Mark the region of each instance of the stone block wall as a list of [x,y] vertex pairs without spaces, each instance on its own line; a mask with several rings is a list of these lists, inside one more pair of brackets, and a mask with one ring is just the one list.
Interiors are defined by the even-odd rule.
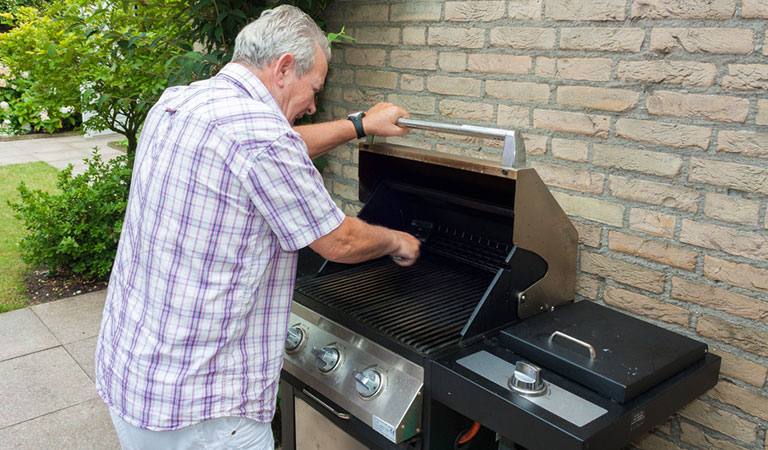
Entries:
[[[606,304],[702,341],[724,359],[719,385],[633,445],[643,449],[767,449],[768,413],[768,79],[768,0],[540,0],[468,1],[336,0],[326,16],[332,32],[344,27],[357,41],[335,47],[322,102],[321,119],[337,118],[385,100],[407,108],[415,118],[522,130],[529,160],[576,225],[580,236],[577,298]],[[348,215],[358,213],[356,144],[332,150],[324,176],[329,190]],[[415,132],[390,142],[499,161],[501,149],[498,142]]]

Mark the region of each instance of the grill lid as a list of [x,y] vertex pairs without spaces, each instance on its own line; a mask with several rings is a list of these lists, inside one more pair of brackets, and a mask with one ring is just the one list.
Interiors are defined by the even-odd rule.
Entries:
[[[466,230],[481,228],[480,234],[538,255],[548,266],[539,280],[509,294],[515,296],[513,317],[525,318],[573,300],[575,288],[577,234],[575,228],[533,168],[503,168],[488,161],[388,144],[361,144],[359,162],[360,200],[367,203],[359,217],[372,223],[403,230],[410,222],[408,211],[401,206],[405,197],[371,206],[382,185],[410,186],[414,196],[425,199],[430,197],[429,192],[440,192],[444,197],[436,207],[452,208],[455,214],[437,221]],[[492,308],[488,318],[498,317],[498,311]],[[490,218],[483,223],[475,223],[477,218]],[[414,211],[421,214],[421,207],[416,207]]]

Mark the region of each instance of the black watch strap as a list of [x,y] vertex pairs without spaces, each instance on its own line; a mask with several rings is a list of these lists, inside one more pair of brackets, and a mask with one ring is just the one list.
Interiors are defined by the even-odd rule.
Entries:
[[366,136],[363,126],[362,120],[365,114],[362,110],[361,112],[354,113],[347,116],[347,119],[351,121],[354,125],[357,135],[358,139],[362,138]]

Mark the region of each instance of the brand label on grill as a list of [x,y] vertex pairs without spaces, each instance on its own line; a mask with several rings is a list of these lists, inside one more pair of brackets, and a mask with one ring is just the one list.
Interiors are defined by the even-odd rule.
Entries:
[[633,431],[639,427],[644,424],[646,415],[644,410],[633,412],[630,426],[630,430]]
[[374,430],[381,434],[391,441],[396,443],[396,431],[395,427],[373,414],[373,419],[372,423]]

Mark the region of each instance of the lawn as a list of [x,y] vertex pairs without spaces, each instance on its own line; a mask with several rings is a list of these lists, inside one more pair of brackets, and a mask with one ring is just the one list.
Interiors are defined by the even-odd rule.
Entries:
[[25,276],[29,269],[21,260],[17,246],[25,232],[22,222],[13,217],[14,213],[8,205],[8,200],[16,202],[20,199],[16,188],[22,180],[32,189],[41,189],[51,191],[55,189],[57,169],[43,162],[4,166],[0,166],[0,230],[4,230],[0,234],[0,312],[21,308],[27,305],[28,299],[24,283]]

